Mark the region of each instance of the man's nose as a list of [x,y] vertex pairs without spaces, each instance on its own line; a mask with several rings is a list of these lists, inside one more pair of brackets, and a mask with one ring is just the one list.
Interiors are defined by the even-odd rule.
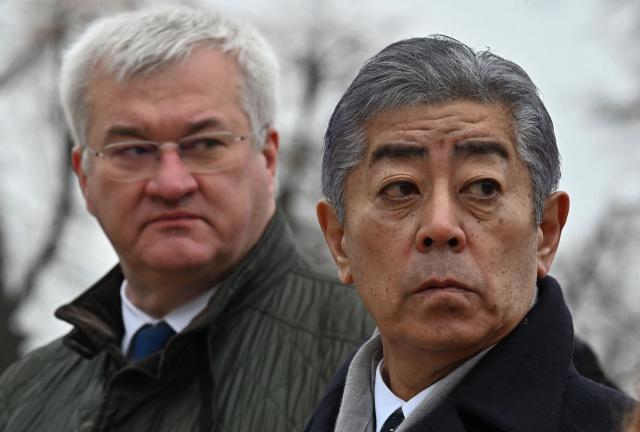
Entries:
[[459,211],[455,201],[455,198],[451,196],[450,192],[443,187],[442,190],[434,191],[429,198],[425,200],[420,210],[419,219],[419,226],[416,237],[416,247],[419,251],[424,252],[437,249],[446,249],[455,252],[461,252],[466,246],[466,235],[461,224]]
[[160,152],[156,164],[155,171],[147,184],[147,193],[153,196],[168,201],[177,201],[190,194],[196,190],[198,185],[197,181],[181,158],[177,149],[171,149]]

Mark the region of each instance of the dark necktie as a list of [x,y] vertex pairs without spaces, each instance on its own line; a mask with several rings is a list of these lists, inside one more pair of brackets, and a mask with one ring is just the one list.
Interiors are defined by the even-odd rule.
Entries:
[[170,337],[176,333],[166,322],[161,321],[154,325],[147,324],[140,328],[135,334],[132,339],[130,348],[129,349],[128,358],[133,361],[138,361],[145,357],[162,349],[166,344]]
[[389,416],[381,428],[381,432],[394,432],[399,426],[404,419],[404,415],[403,414],[401,406]]

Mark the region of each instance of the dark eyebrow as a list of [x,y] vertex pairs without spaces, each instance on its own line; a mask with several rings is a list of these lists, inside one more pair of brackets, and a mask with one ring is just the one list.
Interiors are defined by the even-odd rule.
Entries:
[[187,135],[191,135],[210,128],[215,128],[224,129],[225,125],[218,119],[210,117],[192,123],[191,122],[187,131]]
[[124,126],[119,125],[115,125],[108,128],[105,135],[105,141],[109,141],[110,138],[118,136],[131,137],[142,140],[146,140],[145,134],[139,129],[134,127]]
[[370,167],[382,159],[388,158],[391,159],[404,159],[416,157],[424,157],[428,156],[428,149],[419,145],[406,143],[387,143],[380,146],[373,151],[369,164]]
[[[148,138],[144,131],[136,127],[120,125],[113,125],[107,129],[105,137],[106,141],[114,137],[121,137],[119,136],[130,137],[142,140],[147,140]],[[225,125],[218,119],[211,117],[189,123],[186,135],[192,135],[209,128],[218,128],[222,129]]]
[[456,159],[464,158],[476,155],[496,155],[507,161],[509,160],[509,154],[504,145],[498,142],[470,141],[463,141],[465,142],[455,143],[453,150],[453,158]]

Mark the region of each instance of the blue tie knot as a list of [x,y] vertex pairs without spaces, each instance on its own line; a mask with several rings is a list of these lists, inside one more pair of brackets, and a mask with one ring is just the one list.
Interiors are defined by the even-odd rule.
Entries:
[[164,321],[161,321],[154,325],[146,324],[137,331],[133,337],[128,356],[130,360],[137,361],[164,348],[167,342],[176,332]]

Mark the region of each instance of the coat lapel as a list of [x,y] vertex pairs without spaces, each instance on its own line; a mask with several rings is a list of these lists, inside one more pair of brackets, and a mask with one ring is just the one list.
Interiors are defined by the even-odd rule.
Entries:
[[[512,432],[560,432],[559,426],[567,376],[571,366],[573,346],[573,328],[570,314],[565,304],[560,287],[554,279],[547,277],[538,282],[538,302],[517,327],[485,355],[443,402],[424,419],[408,429],[408,432],[476,432],[481,431]],[[306,432],[325,432],[333,430],[343,391],[349,360],[336,376],[326,395],[307,428]]]
[[539,297],[536,305],[516,328],[484,357],[453,391],[445,401],[411,431],[486,431],[551,432],[558,431],[567,372],[570,368],[573,345],[573,329],[569,312],[564,302],[560,288],[553,278],[545,278],[539,282]]

